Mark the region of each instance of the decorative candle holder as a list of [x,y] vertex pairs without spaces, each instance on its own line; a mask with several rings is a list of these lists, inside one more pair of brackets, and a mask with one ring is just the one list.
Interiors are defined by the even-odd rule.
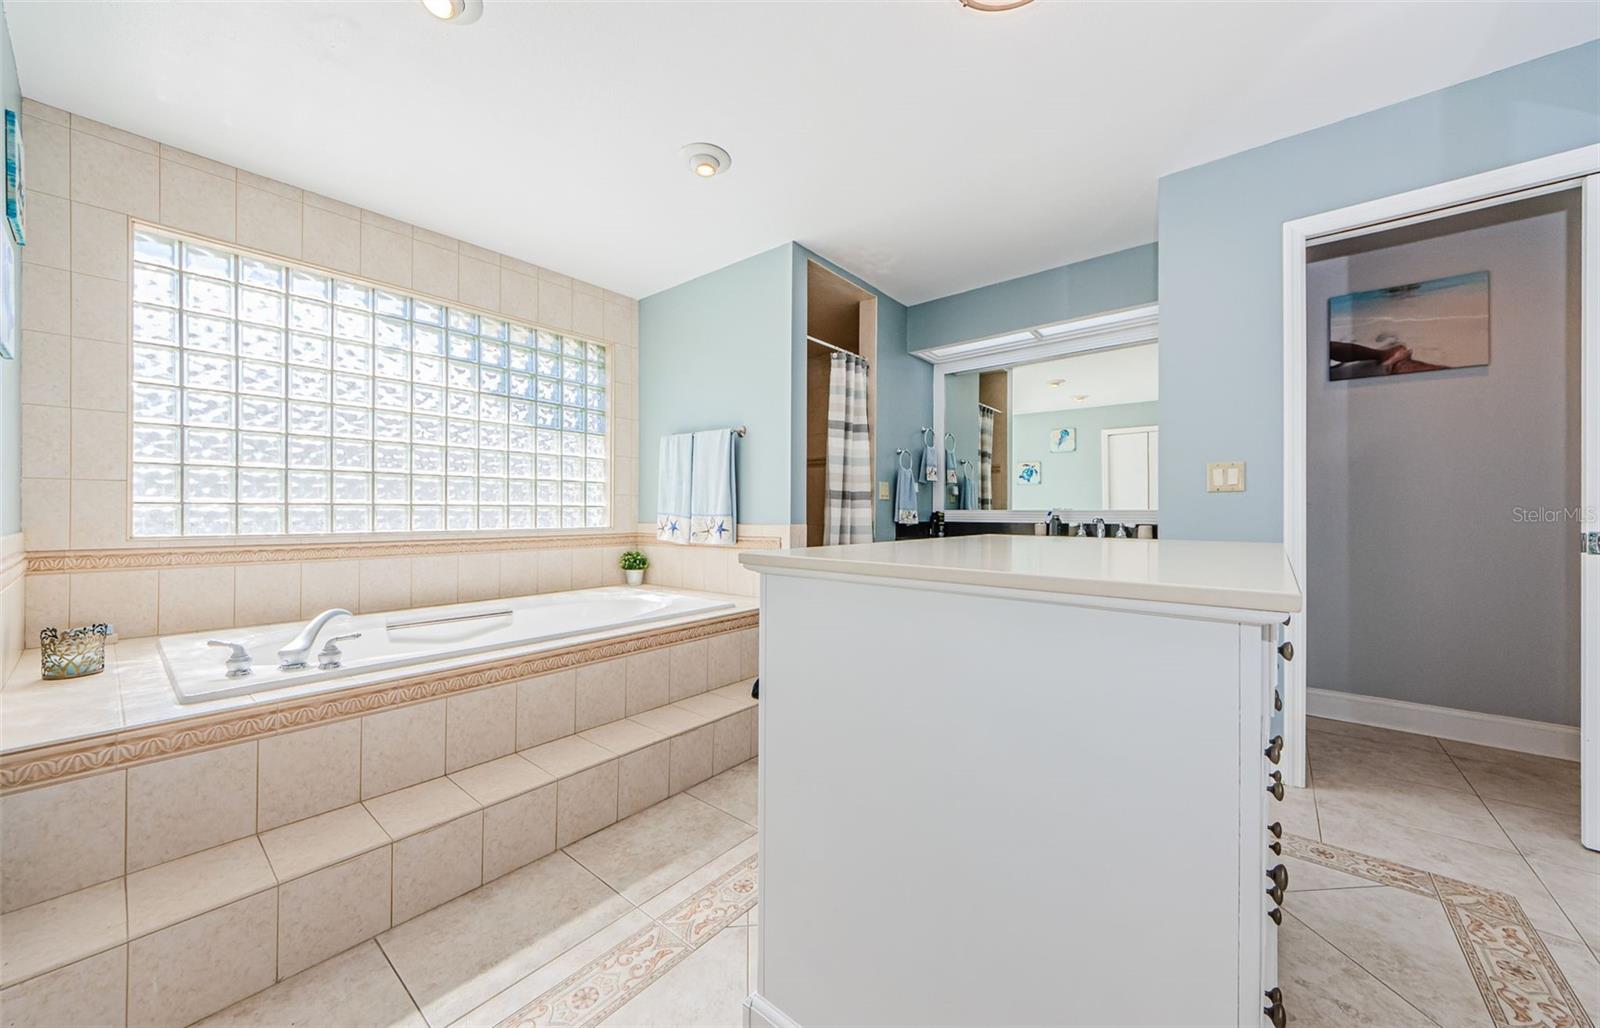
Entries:
[[103,672],[105,665],[105,639],[114,630],[110,624],[98,623],[61,633],[53,627],[42,630],[40,634],[42,679],[55,680],[83,677]]

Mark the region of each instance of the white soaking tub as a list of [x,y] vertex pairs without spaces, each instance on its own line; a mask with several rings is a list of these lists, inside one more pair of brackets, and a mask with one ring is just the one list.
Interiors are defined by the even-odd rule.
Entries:
[[[165,670],[180,703],[191,703],[252,693],[268,700],[274,692],[312,693],[341,688],[350,677],[438,662],[497,650],[558,645],[560,641],[653,622],[682,618],[735,607],[732,601],[647,588],[607,587],[387,612],[335,617],[325,624],[311,650],[306,669],[280,671],[278,651],[299,633],[307,622],[229,629],[160,638],[159,648]],[[252,672],[248,676],[229,678],[225,669],[229,650],[208,645],[212,639],[243,645],[252,659]],[[355,633],[360,637],[339,641],[340,667],[326,670],[318,668],[318,655],[329,639]]]

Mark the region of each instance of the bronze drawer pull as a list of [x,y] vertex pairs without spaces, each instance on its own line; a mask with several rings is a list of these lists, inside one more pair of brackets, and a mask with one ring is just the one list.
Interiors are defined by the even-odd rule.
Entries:
[[1283,832],[1282,827],[1280,822],[1273,822],[1267,826],[1268,832],[1272,834],[1274,838],[1281,839]]
[[1281,801],[1284,799],[1285,791],[1282,781],[1282,773],[1278,771],[1273,771],[1270,777],[1273,779],[1273,783],[1267,787],[1267,792],[1273,796],[1276,800]]
[[1278,646],[1278,652],[1284,661],[1291,661],[1294,659],[1295,651],[1292,642],[1286,641]]
[[1282,921],[1282,912],[1280,907],[1275,907],[1268,911],[1269,918],[1273,921],[1275,925],[1281,925]]
[[1271,763],[1275,765],[1279,764],[1284,743],[1283,735],[1278,735],[1273,737],[1269,744],[1264,751],[1264,754]]

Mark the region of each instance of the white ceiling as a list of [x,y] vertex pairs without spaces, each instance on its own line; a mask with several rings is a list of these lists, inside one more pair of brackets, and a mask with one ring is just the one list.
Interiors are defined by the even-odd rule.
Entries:
[[[1151,343],[1049,360],[1013,368],[1011,374],[1011,403],[1015,414],[1078,409],[1158,400],[1158,343]],[[1062,384],[1052,387],[1049,382],[1060,379]],[[1078,394],[1086,397],[1080,401],[1073,398]]]
[[[1008,14],[979,15],[950,0],[831,3],[537,3],[488,0],[477,24],[438,24],[414,1],[76,3],[5,0],[24,95],[640,297],[795,238],[910,304],[1154,239],[1157,176],[1508,66],[1600,35],[1593,3],[1039,3]],[[706,139],[732,151],[732,172],[709,182],[694,180],[678,157],[681,144]]]

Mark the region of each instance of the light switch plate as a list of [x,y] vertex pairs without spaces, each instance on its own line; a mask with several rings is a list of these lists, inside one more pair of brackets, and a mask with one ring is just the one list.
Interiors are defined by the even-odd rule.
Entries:
[[1245,462],[1218,462],[1207,464],[1206,492],[1245,492]]
[[878,484],[878,500],[890,500],[890,484],[886,481],[880,481]]

